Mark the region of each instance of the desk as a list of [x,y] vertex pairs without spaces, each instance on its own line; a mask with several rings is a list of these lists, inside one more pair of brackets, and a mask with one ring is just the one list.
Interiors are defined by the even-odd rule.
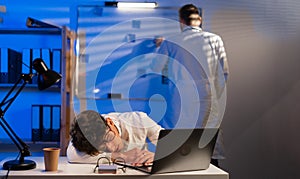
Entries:
[[[112,179],[110,178],[117,179],[119,178],[124,179],[138,179],[143,178],[152,179],[156,178],[171,179],[184,179],[182,178],[195,179],[229,179],[229,174],[226,172],[212,165],[206,170],[199,171],[181,172],[170,173],[162,174],[155,174],[151,175],[138,171],[127,168],[124,174],[120,169],[117,174],[99,174],[93,173],[94,168],[95,164],[69,164],[66,157],[60,157],[59,162],[58,171],[54,172],[46,172],[44,169],[44,162],[43,157],[27,157],[26,159],[34,160],[38,166],[36,168],[31,170],[15,171],[9,171],[9,178],[20,178],[24,179],[31,178],[45,178],[49,179],[50,177],[57,178],[62,178],[66,179],[71,178],[91,178],[100,177],[103,179]],[[7,174],[7,170],[0,169],[0,178],[5,176]],[[5,161],[13,159],[11,158],[7,158],[0,162],[0,165],[2,166]]]

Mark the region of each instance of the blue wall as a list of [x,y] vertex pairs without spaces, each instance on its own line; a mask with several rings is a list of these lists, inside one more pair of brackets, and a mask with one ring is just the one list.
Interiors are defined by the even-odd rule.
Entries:
[[[16,99],[9,108],[6,113],[4,117],[5,119],[16,133],[20,137],[27,141],[31,139],[31,128],[32,122],[31,106],[36,104],[39,105],[52,104],[56,104],[54,105],[60,104],[60,93],[59,89],[50,88],[44,91],[40,91],[35,87],[25,87],[25,88]],[[0,99],[2,100],[5,95],[6,95],[10,88],[1,86],[0,89]],[[0,134],[0,144],[3,139],[7,142],[8,137],[1,127]]]
[[[48,89],[44,91],[40,91],[35,87],[31,87],[34,85],[27,85],[10,107],[4,117],[18,135],[25,140],[31,140],[31,120],[32,116],[31,111],[31,106],[36,104],[40,105],[51,104],[59,105],[61,101],[60,89],[56,88]],[[1,1],[0,5],[6,5],[6,12],[0,14],[4,21],[0,24],[0,29],[25,29],[25,27],[27,17],[40,18],[46,21],[50,17],[54,23],[59,25],[64,24],[69,21],[69,18],[64,19],[60,17],[64,17],[63,13],[69,14],[69,8],[62,7],[59,11],[56,11],[57,4],[52,7],[50,6],[45,7],[45,4],[37,4],[33,2],[36,5],[32,6],[21,5],[22,1],[15,1],[5,2]],[[61,48],[61,37],[56,35],[35,35],[29,34],[25,35],[19,34],[0,34],[0,48],[7,47],[22,53],[23,48],[44,48],[57,49]],[[6,85],[1,83],[0,88],[0,101],[8,92],[13,84]],[[0,144],[2,140],[10,141],[8,137],[1,128],[0,133]],[[5,63],[4,59],[2,59],[1,64]],[[23,68],[27,68],[25,65]]]

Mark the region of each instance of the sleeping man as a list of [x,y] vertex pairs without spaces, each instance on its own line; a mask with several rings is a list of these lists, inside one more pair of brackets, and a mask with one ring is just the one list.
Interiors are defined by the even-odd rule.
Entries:
[[152,163],[155,154],[147,149],[147,141],[149,141],[155,145],[156,145],[159,133],[162,128],[145,113],[143,112],[138,112],[112,113],[100,115],[97,111],[88,110],[82,112],[75,117],[70,133],[71,137],[67,150],[67,158],[70,163],[96,163],[100,157],[106,157],[112,161],[115,159],[120,158],[124,159],[126,163],[130,163],[136,165]]

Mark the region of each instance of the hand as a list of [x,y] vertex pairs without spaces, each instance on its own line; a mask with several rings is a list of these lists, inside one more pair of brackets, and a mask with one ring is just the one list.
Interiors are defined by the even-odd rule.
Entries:
[[163,37],[156,37],[154,41],[155,41],[155,43],[156,47],[160,47],[160,46],[164,39]]
[[133,149],[125,152],[116,152],[112,153],[112,160],[119,158],[119,157],[124,159],[127,162],[125,163],[130,163],[137,166],[142,165],[148,165],[152,163],[154,158],[154,153],[151,152],[147,150],[143,150],[136,148]]
[[139,156],[137,156],[137,157],[132,163],[133,165],[138,166],[147,165],[145,166],[150,165],[153,163],[154,157],[154,153],[147,150],[142,150],[140,154],[139,152]]

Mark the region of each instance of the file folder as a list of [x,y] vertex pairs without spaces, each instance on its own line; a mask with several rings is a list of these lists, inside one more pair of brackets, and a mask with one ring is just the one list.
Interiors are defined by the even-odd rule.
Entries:
[[3,83],[8,83],[8,53],[7,48],[1,48],[0,51],[0,82]]
[[61,73],[61,50],[59,49],[53,49],[52,52],[52,67],[51,65],[52,70],[56,71],[57,73]]
[[19,78],[21,73],[22,67],[22,57],[21,53],[18,52],[12,49],[8,48],[4,51],[7,51],[8,57],[8,83],[15,83]]
[[46,48],[42,49],[41,50],[41,57],[47,66],[47,67],[51,69],[50,64],[51,66],[50,61],[50,49]]
[[[36,48],[32,49],[32,54],[31,65],[35,59],[40,58],[41,58],[41,49],[39,48]],[[35,84],[37,84],[37,76],[34,76],[32,79],[32,83]],[[35,71],[32,72],[35,73]]]
[[53,126],[52,141],[59,141],[60,139],[60,122],[61,116],[60,118],[61,114],[61,107],[57,105],[58,106],[53,106],[52,114],[53,122]]
[[32,141],[41,141],[42,138],[41,137],[42,135],[41,126],[40,122],[41,123],[42,116],[40,116],[41,113],[40,112],[42,109],[42,107],[38,105],[32,105],[32,135],[31,137]]
[[51,113],[50,106],[43,106],[43,137],[42,135],[43,140],[48,141],[50,141],[51,140],[52,126]]
[[25,49],[23,49],[22,52],[22,60],[23,64],[22,69],[22,73],[27,74],[31,73],[32,72],[31,63],[31,58],[32,54],[31,53],[31,49],[27,48]]

